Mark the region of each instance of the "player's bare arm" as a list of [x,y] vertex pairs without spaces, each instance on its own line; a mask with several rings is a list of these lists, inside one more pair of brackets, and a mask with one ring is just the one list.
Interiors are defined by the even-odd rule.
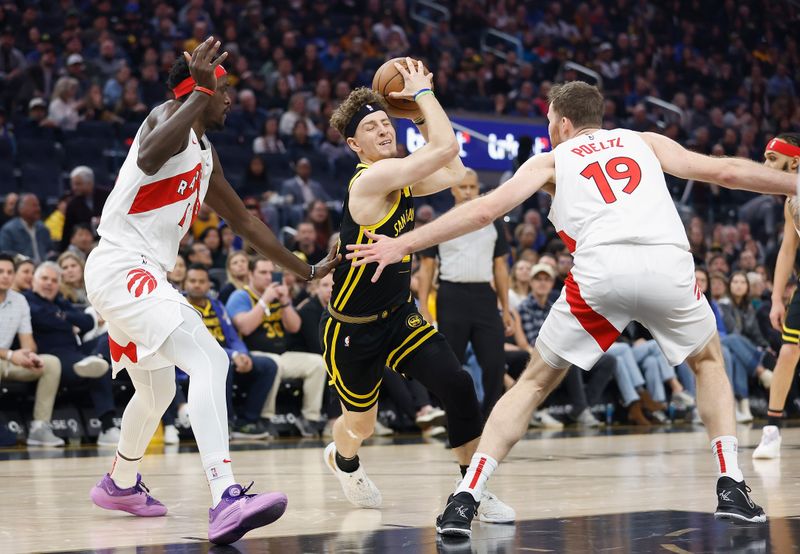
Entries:
[[726,157],[712,157],[689,151],[676,142],[662,135],[647,132],[640,134],[644,141],[652,148],[659,160],[664,172],[682,178],[718,184],[729,189],[741,189],[766,194],[780,194],[790,196],[796,194],[796,176],[776,169],[768,168],[756,162],[742,158]]
[[347,245],[346,248],[351,251],[346,258],[354,260],[354,267],[374,262],[379,264],[372,281],[376,282],[385,266],[399,261],[408,254],[454,238],[489,225],[496,219],[521,203],[544,187],[555,182],[555,167],[553,154],[549,152],[537,155],[525,162],[510,179],[489,194],[463,204],[449,211],[429,224],[396,238],[390,238],[367,231],[367,235],[374,242],[364,245]]
[[305,279],[320,278],[326,275],[338,264],[339,258],[335,249],[331,249],[327,258],[312,268],[283,246],[268,227],[259,219],[248,212],[241,199],[226,179],[216,151],[212,145],[214,168],[210,179],[208,192],[205,201],[218,215],[228,223],[233,231],[247,240],[263,255],[269,258],[277,264]]
[[[466,169],[458,152],[444,167],[437,170],[429,176],[416,182],[412,186],[412,191],[415,196],[424,196],[436,193],[451,187],[454,182],[460,182],[464,177]],[[428,125],[423,119],[422,123],[415,124],[427,143],[429,139],[429,132]]]
[[[185,102],[172,101],[156,108],[149,115],[139,137],[140,144],[137,165],[146,175],[153,175],[173,156],[185,149],[188,142],[190,128],[205,109],[211,98],[209,94],[194,90]],[[216,68],[227,58],[227,51],[214,58],[221,44],[210,37],[205,41],[197,46],[191,55],[185,52],[191,76],[199,86],[215,92],[217,86]]]
[[770,321],[775,330],[782,330],[783,322],[786,310],[783,298],[785,290],[793,271],[797,250],[800,245],[800,240],[794,226],[794,218],[790,204],[791,200],[787,199],[784,208],[784,216],[785,220],[783,237],[780,249],[777,257],[773,283],[772,304],[770,311]]
[[[463,165],[459,160],[456,164],[459,148],[448,117],[433,94],[422,94],[416,100],[425,121],[425,127],[429,137],[427,144],[405,158],[390,158],[376,161],[364,175],[359,178],[359,187],[353,191],[355,196],[385,196],[412,184],[414,194],[429,194],[434,191],[420,193],[414,183],[418,184],[449,164],[453,164],[450,174],[455,182],[463,177]],[[408,69],[399,64],[394,65],[404,76],[404,89],[399,92],[391,93],[389,97],[412,99],[420,90],[431,88],[433,74],[424,75],[422,62],[415,62],[409,58],[407,61]],[[394,130],[387,115],[384,121],[373,121],[365,123],[363,130],[376,140],[393,140]],[[439,190],[451,185],[452,181],[442,185]]]

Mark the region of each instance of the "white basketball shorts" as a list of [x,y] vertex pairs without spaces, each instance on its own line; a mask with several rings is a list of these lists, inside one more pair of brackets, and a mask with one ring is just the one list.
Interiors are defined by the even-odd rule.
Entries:
[[85,280],[88,298],[91,304],[103,319],[108,322],[110,348],[114,376],[121,368],[132,367],[138,369],[153,370],[173,365],[158,352],[165,340],[183,321],[180,311],[180,304],[190,305],[185,299],[167,280],[166,272],[154,261],[138,254],[122,250],[101,240],[100,245],[89,254],[85,269]]
[[588,371],[631,321],[637,321],[647,328],[658,343],[670,364],[677,365],[706,346],[716,332],[715,318],[707,301],[696,286],[693,257],[690,253],[675,246],[607,245],[595,247],[576,255],[574,266],[559,297],[542,326],[537,341],[537,348],[545,360],[554,359],[550,353]]

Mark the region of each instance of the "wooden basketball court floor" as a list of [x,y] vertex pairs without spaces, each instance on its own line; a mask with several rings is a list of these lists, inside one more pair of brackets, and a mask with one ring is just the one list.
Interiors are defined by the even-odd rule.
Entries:
[[516,525],[474,524],[472,541],[438,540],[432,522],[455,483],[458,468],[441,442],[407,438],[370,441],[360,454],[367,471],[382,491],[384,504],[377,510],[355,509],[345,501],[337,482],[322,463],[322,440],[282,440],[234,446],[234,472],[245,484],[255,479],[254,491],[281,489],[290,497],[288,511],[277,523],[251,533],[230,547],[212,547],[206,539],[209,496],[197,453],[189,446],[147,455],[142,467],[145,482],[170,511],[166,517],[146,519],[104,511],[91,504],[87,491],[109,467],[113,450],[90,448],[0,450],[0,552],[194,553],[409,553],[624,552],[800,552],[800,427],[785,430],[782,459],[755,464],[750,455],[760,436],[760,427],[740,427],[740,462],[755,500],[765,506],[769,519],[768,525],[736,525],[714,521],[711,513],[715,506],[715,469],[703,427],[658,428],[644,433],[617,426],[593,432],[531,433],[518,444],[490,481],[490,489],[518,511]]

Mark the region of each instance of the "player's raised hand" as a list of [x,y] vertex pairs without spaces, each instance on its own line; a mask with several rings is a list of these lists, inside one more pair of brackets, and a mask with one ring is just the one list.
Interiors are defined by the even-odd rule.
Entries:
[[341,261],[341,257],[338,253],[338,243],[332,246],[326,258],[314,266],[315,268],[314,275],[314,279],[317,280],[322,278],[332,271]]
[[221,43],[219,40],[215,41],[213,36],[211,36],[196,47],[191,54],[184,52],[184,56],[187,61],[191,75],[197,85],[213,90],[216,90],[217,80],[215,73],[216,69],[227,57],[228,53],[224,52],[215,58]]
[[399,63],[394,64],[396,68],[401,74],[404,80],[404,87],[402,91],[389,93],[388,97],[397,99],[404,98],[412,101],[416,93],[423,89],[428,89],[432,88],[433,78],[433,73],[425,74],[422,61],[413,60],[412,58],[406,58],[406,67]]
[[370,231],[366,231],[366,236],[374,241],[368,244],[350,244],[346,245],[346,249],[351,252],[345,257],[353,261],[354,268],[369,263],[377,263],[378,266],[371,280],[374,284],[378,280],[384,268],[389,264],[400,262],[407,253],[401,241],[397,239],[382,235],[376,234]]

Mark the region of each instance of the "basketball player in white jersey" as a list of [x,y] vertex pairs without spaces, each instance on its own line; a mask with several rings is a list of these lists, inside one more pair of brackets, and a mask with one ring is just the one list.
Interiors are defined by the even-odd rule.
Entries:
[[100,243],[88,258],[85,271],[88,300],[108,324],[110,348],[115,373],[126,368],[136,389],[122,417],[121,434],[112,470],[90,491],[93,502],[102,508],[125,511],[138,516],[162,516],[167,508],[149,495],[136,470],[161,417],[175,395],[175,365],[190,375],[189,403],[192,425],[212,496],[212,506],[209,512],[209,540],[220,545],[234,542],[250,530],[271,523],[284,513],[288,499],[282,493],[246,494],[248,489],[235,482],[230,458],[225,390],[229,359],[195,311],[165,277],[176,261],[180,240],[190,228],[203,200],[261,253],[307,280],[326,275],[336,263],[332,257],[312,268],[284,248],[264,224],[249,213],[224,176],[216,152],[205,136],[206,130],[222,129],[230,105],[224,69],[221,64],[227,53],[216,56],[220,43],[210,38],[175,62],[168,83],[176,98],[154,109],[137,133],[114,188],[105,205],[99,227]]
[[[775,267],[770,315],[770,320],[773,327],[782,333],[782,344],[774,370],[773,379],[769,390],[768,423],[763,429],[760,442],[753,454],[753,459],[774,459],[780,456],[781,437],[780,433],[786,400],[794,378],[796,368],[800,359],[800,295],[796,290],[787,309],[784,303],[784,295],[789,281],[794,271],[797,250],[800,245],[800,209],[797,196],[788,196],[784,208],[785,223],[783,236]],[[766,147],[764,165],[796,175],[800,166],[800,133],[783,133],[770,140]]]
[[568,366],[591,367],[632,319],[647,326],[673,366],[687,359],[697,377],[698,408],[710,435],[713,455],[718,469],[716,517],[758,522],[767,520],[763,510],[751,500],[737,462],[733,394],[725,372],[713,312],[696,287],[693,262],[686,235],[663,178],[665,172],[679,177],[765,193],[794,194],[794,177],[744,159],[713,158],[690,152],[664,136],[621,129],[601,130],[604,101],[597,88],[578,81],[553,87],[550,94],[549,135],[555,150],[530,158],[511,179],[490,194],[457,207],[428,225],[394,239],[375,235],[373,244],[348,245],[348,257],[360,263],[379,262],[376,281],[385,265],[398,262],[403,256],[487,225],[542,188],[554,196],[549,218],[574,256],[574,266],[557,301],[543,325],[531,361],[517,384],[499,400],[490,416],[470,468],[437,521],[437,531],[443,534],[468,536],[478,502],[491,472],[525,433],[533,411],[561,381]]

